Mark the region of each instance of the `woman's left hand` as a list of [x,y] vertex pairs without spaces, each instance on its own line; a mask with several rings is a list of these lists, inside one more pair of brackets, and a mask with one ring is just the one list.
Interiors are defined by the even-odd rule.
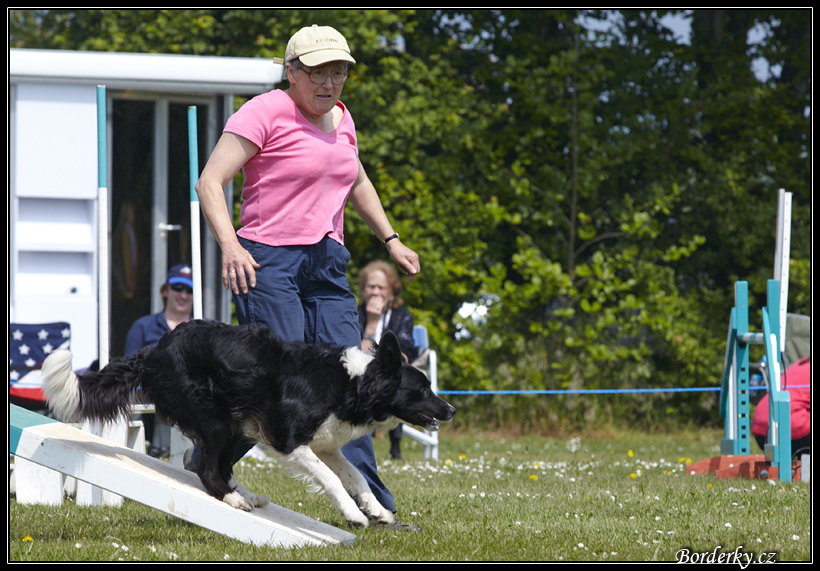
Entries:
[[400,242],[400,239],[396,238],[388,242],[386,246],[392,258],[399,268],[402,273],[407,276],[406,284],[410,284],[420,271],[420,264],[418,254]]

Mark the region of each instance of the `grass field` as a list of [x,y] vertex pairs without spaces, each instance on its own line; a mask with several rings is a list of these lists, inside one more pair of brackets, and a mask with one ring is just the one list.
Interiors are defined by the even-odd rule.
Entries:
[[[400,520],[423,527],[421,532],[400,532],[377,529],[359,530],[353,546],[291,549],[256,547],[228,539],[127,500],[121,508],[77,506],[70,498],[61,507],[23,506],[9,498],[9,561],[472,561],[663,561],[715,559],[748,561],[809,561],[811,557],[811,484],[742,479],[718,480],[712,475],[692,476],[685,473],[686,463],[718,455],[718,431],[653,434],[611,430],[598,434],[552,437],[454,433],[443,428],[439,463],[424,462],[421,445],[404,438],[402,461],[388,460],[386,435],[376,435],[375,444],[382,477],[397,498]],[[334,525],[345,526],[324,497],[310,494],[276,463],[244,461],[237,466],[237,477],[249,490],[270,495],[271,501]]]

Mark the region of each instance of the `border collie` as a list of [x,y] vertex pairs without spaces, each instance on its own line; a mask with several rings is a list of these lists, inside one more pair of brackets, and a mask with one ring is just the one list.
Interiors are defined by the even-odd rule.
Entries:
[[197,473],[208,494],[246,512],[267,504],[269,499],[246,491],[232,475],[233,452],[242,437],[251,437],[270,446],[298,478],[304,479],[315,490],[325,492],[341,515],[354,527],[395,523],[394,515],[377,501],[360,473],[343,456],[340,450],[345,443],[379,430],[387,430],[402,422],[438,431],[440,421],[451,421],[456,409],[433,393],[427,375],[404,362],[396,336],[388,332],[370,356],[357,348],[328,349],[305,344],[284,342],[267,329],[199,320],[183,323],[163,336],[156,347],[145,348],[135,355],[114,359],[100,371],[77,375],[71,371],[71,353],[57,350],[42,365],[46,397],[55,416],[66,423],[85,419],[108,422],[129,413],[139,390],[144,402],[154,403],[158,417],[177,427],[201,449]]

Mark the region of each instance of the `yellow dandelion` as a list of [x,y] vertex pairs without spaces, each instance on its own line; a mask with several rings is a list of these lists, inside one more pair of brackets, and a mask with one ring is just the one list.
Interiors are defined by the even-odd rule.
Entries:
[[30,536],[28,535],[22,538],[23,543],[24,542],[32,542],[33,540],[34,539]]
[[633,450],[629,449],[627,453],[627,454],[629,457],[633,457],[634,455],[634,454]]
[[637,478],[637,474],[633,472],[634,473],[632,473],[628,476],[633,479]]
[[534,474],[533,474],[529,476],[530,481],[531,480],[538,480],[538,476]]

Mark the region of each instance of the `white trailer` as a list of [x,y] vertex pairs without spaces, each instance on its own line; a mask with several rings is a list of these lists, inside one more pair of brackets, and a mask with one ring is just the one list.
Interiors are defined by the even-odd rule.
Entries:
[[[107,95],[109,229],[110,275],[101,277],[110,283],[111,346],[113,357],[120,351],[130,324],[141,315],[163,309],[159,291],[170,265],[191,260],[190,225],[186,129],[177,117],[191,105],[198,107],[200,156],[204,164],[234,106],[235,96],[250,97],[274,88],[282,79],[284,66],[267,59],[151,54],[9,49],[9,323],[69,322],[76,366],[89,366],[98,356],[97,138],[96,87],[104,84]],[[218,249],[209,232],[202,232],[203,316],[224,321],[230,321],[230,298],[211,276],[218,276]],[[231,204],[232,189],[228,186],[225,199]]]

